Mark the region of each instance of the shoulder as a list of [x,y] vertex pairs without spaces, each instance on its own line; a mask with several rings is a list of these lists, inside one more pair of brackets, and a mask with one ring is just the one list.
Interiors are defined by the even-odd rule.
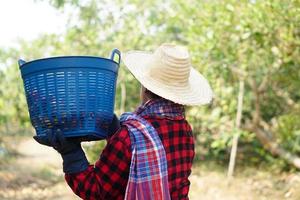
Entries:
[[108,143],[114,143],[118,142],[119,144],[119,142],[126,146],[129,146],[129,148],[131,144],[130,142],[130,138],[128,130],[126,126],[121,126],[117,132],[112,136],[111,137],[108,141]]

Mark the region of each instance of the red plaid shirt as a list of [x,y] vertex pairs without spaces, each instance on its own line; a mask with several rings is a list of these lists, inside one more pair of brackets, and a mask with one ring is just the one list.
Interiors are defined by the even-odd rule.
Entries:
[[[130,137],[128,131],[125,127],[123,127],[110,138],[99,159],[94,165],[96,166],[90,165],[88,169],[82,172],[75,174],[66,174],[65,179],[73,191],[83,199],[96,200],[102,199],[107,200],[123,200],[125,196],[125,192],[128,180],[131,157],[131,146]],[[168,168],[168,176],[169,188],[171,199],[177,200],[178,199],[183,200],[188,199],[189,186],[190,184],[188,178],[191,172],[192,163],[194,156],[194,140],[190,126],[186,120],[171,120],[166,118],[152,117],[151,118],[146,116],[145,119],[152,124],[158,133],[166,152]]]

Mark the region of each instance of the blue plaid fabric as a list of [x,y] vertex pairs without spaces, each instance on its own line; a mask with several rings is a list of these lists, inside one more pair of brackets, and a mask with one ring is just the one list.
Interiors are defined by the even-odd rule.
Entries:
[[164,99],[159,99],[157,100],[151,100],[139,107],[137,111],[133,113],[125,113],[121,116],[120,120],[123,125],[127,126],[130,135],[132,155],[128,182],[126,190],[125,199],[135,200],[136,199],[166,200],[170,199],[168,183],[168,175],[166,154],[164,148],[156,130],[142,117],[145,116],[149,116],[174,117],[184,117],[184,107]]

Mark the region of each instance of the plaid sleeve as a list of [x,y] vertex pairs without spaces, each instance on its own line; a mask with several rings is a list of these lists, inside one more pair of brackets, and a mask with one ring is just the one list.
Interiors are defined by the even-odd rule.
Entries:
[[129,171],[131,159],[130,140],[127,128],[123,127],[115,134],[110,138],[99,159],[95,164],[95,166],[91,165],[88,168],[88,169],[82,172],[74,174],[66,174],[65,178],[68,184],[74,192],[76,194],[83,199],[89,200],[100,199],[114,199],[118,200],[124,199],[126,187],[128,180]]

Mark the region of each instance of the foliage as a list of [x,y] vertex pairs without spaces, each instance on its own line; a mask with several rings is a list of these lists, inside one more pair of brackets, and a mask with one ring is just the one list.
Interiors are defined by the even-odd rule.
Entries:
[[17,52],[14,50],[9,50],[5,52],[0,52],[0,56],[1,62],[7,65],[8,67],[4,69],[5,70],[0,72],[0,95],[1,93],[0,100],[0,126],[3,126],[7,132],[11,132],[13,127],[10,126],[14,125],[26,128],[30,126],[29,119],[27,112],[24,108],[26,108],[26,102],[23,90],[24,91],[20,75],[18,71],[18,67],[14,64],[11,64],[16,61],[16,57]]
[[299,112],[297,113],[293,113],[285,115],[280,116],[278,120],[278,124],[277,131],[276,130],[278,140],[283,144],[285,148],[292,152],[295,152],[300,155],[300,123],[299,125],[300,118],[300,114]]
[[84,149],[88,156],[88,159],[90,163],[95,163],[99,158],[100,153],[101,155],[102,150],[105,146],[106,145],[106,141],[104,140],[100,140],[102,141],[95,141],[87,143],[84,143],[83,148],[84,146]]

